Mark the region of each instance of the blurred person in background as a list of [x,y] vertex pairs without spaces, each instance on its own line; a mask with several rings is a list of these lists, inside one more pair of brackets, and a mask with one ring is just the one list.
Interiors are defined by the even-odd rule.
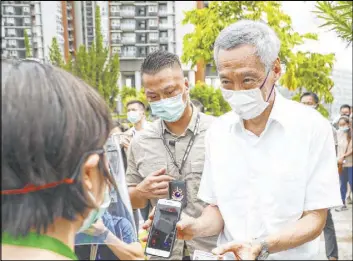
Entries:
[[86,229],[92,225],[93,217],[99,218],[102,214],[110,189],[118,189],[108,169],[104,146],[112,127],[110,111],[100,95],[83,81],[61,69],[31,60],[14,61],[10,60],[1,60],[2,78],[2,155],[2,182],[1,186],[2,202],[2,259],[7,260],[11,259],[24,260],[34,259],[51,260],[77,260],[74,250],[75,234]]
[[347,192],[347,188],[348,182],[352,189],[352,179],[353,181],[352,172],[353,167],[352,150],[352,125],[350,124],[350,120],[348,116],[342,116],[338,122],[338,153],[337,157],[338,159],[338,164],[342,164],[342,173],[340,173],[340,184],[341,196],[343,204],[342,208],[337,208],[336,211],[342,211],[347,210],[346,201]]
[[338,122],[341,117],[341,116],[345,116],[349,117],[351,115],[352,111],[352,110],[351,106],[347,104],[342,104],[340,108],[340,112],[338,116],[333,120],[333,124],[336,129],[338,129],[339,125],[338,127]]
[[[329,208],[327,215],[326,223],[324,229],[325,246],[326,254],[328,260],[338,260],[338,247],[335,229],[334,222],[332,216],[331,210]],[[319,99],[316,93],[310,92],[306,92],[301,95],[300,102],[305,105],[317,110],[319,105]],[[335,142],[336,154],[337,152],[337,133],[336,129],[332,126],[332,129]],[[334,176],[337,173],[333,173]]]

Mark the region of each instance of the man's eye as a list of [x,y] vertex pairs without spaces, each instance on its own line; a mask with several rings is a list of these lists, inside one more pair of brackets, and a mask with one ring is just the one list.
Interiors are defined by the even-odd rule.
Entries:
[[174,93],[174,90],[166,92],[169,94],[167,95],[170,95]]
[[224,85],[229,84],[231,82],[227,80],[223,80],[220,82]]
[[243,80],[243,83],[248,83],[253,82],[253,80],[249,78],[247,78]]

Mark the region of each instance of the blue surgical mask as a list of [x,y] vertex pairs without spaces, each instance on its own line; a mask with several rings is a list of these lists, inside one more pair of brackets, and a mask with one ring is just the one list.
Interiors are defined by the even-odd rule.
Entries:
[[164,121],[169,122],[175,122],[179,120],[183,114],[185,110],[186,106],[186,104],[183,100],[183,93],[180,94],[174,97],[154,102],[150,102],[150,106],[152,111],[152,114],[155,115],[160,118]]
[[127,118],[130,123],[135,124],[141,120],[142,116],[142,114],[140,112],[136,111],[129,111],[127,114]]
[[343,127],[339,127],[339,131],[346,132],[344,133],[349,132],[349,127],[347,126]]
[[[82,225],[77,233],[80,233],[86,230],[91,227],[91,225],[95,223],[98,219],[102,217],[104,213],[107,209],[109,206],[111,202],[111,197],[109,188],[107,187],[104,194],[104,198],[102,203],[99,207],[99,208],[92,210],[89,215],[85,219]],[[93,202],[96,202],[96,200],[92,193],[90,192],[88,192],[89,197],[90,197]]]

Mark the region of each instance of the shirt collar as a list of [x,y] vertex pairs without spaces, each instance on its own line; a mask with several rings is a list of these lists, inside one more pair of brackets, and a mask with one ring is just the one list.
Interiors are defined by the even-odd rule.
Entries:
[[[190,103],[192,107],[192,116],[187,128],[186,131],[189,130],[192,134],[194,131],[197,119],[197,116],[199,112],[195,106],[191,103]],[[167,127],[163,120],[162,122],[161,120],[162,124],[162,133],[165,134],[167,132],[173,135],[174,135]],[[201,129],[199,128],[200,129],[196,130],[197,132]],[[186,135],[186,134],[187,133],[183,134]],[[196,132],[195,134],[197,134]]]

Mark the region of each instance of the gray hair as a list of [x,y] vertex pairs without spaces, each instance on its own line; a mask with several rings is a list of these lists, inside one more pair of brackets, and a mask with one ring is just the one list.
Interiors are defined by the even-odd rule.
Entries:
[[215,42],[214,49],[214,59],[218,68],[218,56],[219,50],[230,50],[235,48],[242,44],[246,44],[253,45],[256,49],[256,54],[260,59],[264,65],[267,72],[271,69],[273,62],[277,59],[280,49],[280,41],[277,35],[274,30],[264,23],[259,21],[242,20],[237,22],[230,25],[221,31]]

